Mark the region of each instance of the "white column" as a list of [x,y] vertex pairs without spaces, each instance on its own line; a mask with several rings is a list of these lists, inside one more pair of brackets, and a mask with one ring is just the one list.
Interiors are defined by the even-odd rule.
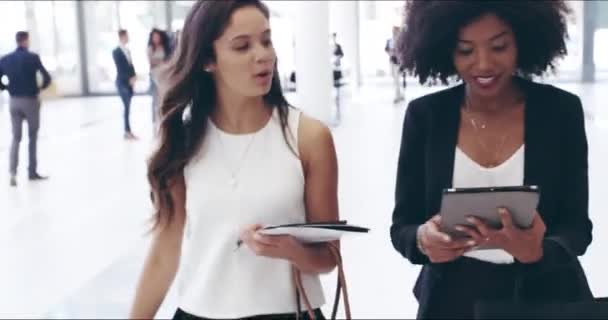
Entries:
[[332,96],[333,83],[330,59],[329,32],[329,6],[327,1],[293,1],[295,26],[294,28],[296,84],[298,107],[311,116],[329,125],[331,121],[332,111],[334,107]]
[[35,13],[34,3],[30,1],[25,1],[27,31],[29,32],[30,46],[30,50],[36,52],[40,52],[40,38],[38,26]]
[[374,0],[363,0],[365,1],[360,1],[361,3],[361,8],[362,18],[363,16],[365,20],[372,20],[376,19],[376,1]]
[[345,55],[343,59],[343,66],[347,68],[350,74],[347,80],[349,85],[352,89],[357,90],[361,84],[360,59],[360,52],[359,41],[360,37],[359,28],[359,1],[347,0],[349,1],[330,1],[330,30],[337,33],[337,40],[341,45]]

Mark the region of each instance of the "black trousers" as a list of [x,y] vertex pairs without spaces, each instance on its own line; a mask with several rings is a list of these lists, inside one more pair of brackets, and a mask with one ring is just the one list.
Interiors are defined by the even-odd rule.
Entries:
[[[289,313],[287,314],[281,314],[259,315],[250,317],[242,318],[249,320],[289,320],[296,319],[296,313]],[[199,317],[188,313],[178,308],[172,320],[212,320],[208,318]],[[316,320],[326,320],[320,309],[315,309],[314,311]],[[302,312],[302,316],[301,319],[306,320],[310,319],[307,312]]]
[[515,293],[517,273],[516,266],[512,264],[506,264],[502,265],[485,262],[470,258],[463,257],[445,266],[440,279],[431,292],[431,296],[428,307],[428,319],[475,319],[475,305],[479,303],[498,301],[513,301]]

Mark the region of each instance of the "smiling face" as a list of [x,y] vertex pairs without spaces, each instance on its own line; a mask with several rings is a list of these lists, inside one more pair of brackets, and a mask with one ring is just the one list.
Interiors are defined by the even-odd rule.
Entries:
[[459,75],[465,82],[473,94],[483,97],[490,98],[499,96],[503,91],[511,85],[512,77],[516,70],[518,49],[512,28],[493,14],[487,14],[480,17],[460,30],[458,38],[458,42],[453,54],[454,65]]
[[261,10],[255,7],[249,6],[238,9],[232,14],[230,22],[223,33],[214,43],[215,61],[205,68],[213,73],[218,87],[226,89],[230,92],[246,97],[253,97],[262,96],[268,93],[271,87],[276,59],[276,54],[272,43],[269,22]]

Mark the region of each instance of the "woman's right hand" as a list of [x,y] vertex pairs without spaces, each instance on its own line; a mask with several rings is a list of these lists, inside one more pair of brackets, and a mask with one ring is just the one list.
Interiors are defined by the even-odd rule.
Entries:
[[460,257],[466,252],[477,245],[477,243],[470,239],[461,239],[455,240],[447,234],[440,231],[441,216],[436,215],[424,224],[420,226],[419,233],[420,244],[424,252],[429,258],[432,263],[443,263],[452,261]]

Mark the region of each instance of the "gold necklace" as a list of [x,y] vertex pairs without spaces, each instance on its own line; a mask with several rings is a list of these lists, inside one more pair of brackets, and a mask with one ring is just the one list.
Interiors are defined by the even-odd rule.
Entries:
[[484,153],[493,154],[493,161],[488,166],[489,168],[493,168],[501,164],[499,161],[499,157],[508,137],[508,133],[503,134],[500,138],[500,142],[499,147],[492,151],[487,145],[481,138],[482,133],[481,131],[487,129],[487,123],[478,124],[476,119],[471,115],[470,106],[470,102],[467,95],[465,97],[465,104],[464,113],[468,119],[475,132],[476,141],[481,147],[484,151]]
[[236,168],[229,164],[230,160],[227,154],[226,148],[220,136],[220,130],[217,126],[214,129],[216,137],[219,142],[221,150],[225,160],[225,167],[230,174],[230,178],[228,183],[233,189],[237,187],[239,181],[238,180],[240,170],[249,150],[259,131],[252,134],[240,158],[237,159]]

